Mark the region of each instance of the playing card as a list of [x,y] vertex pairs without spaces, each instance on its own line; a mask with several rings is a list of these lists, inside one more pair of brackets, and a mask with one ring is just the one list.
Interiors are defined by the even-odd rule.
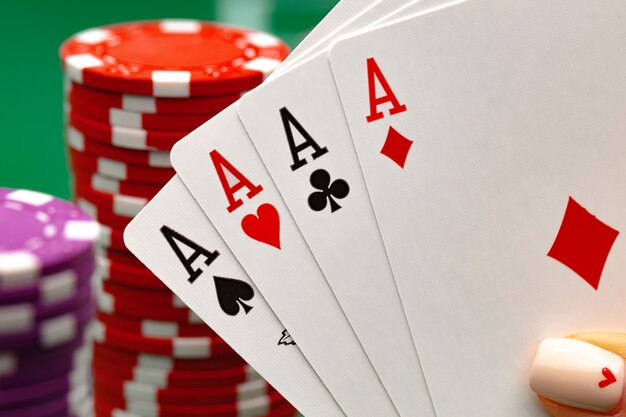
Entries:
[[[418,358],[374,215],[334,80],[327,54],[322,53],[301,63],[246,95],[240,100],[239,113],[243,124],[302,233],[355,332],[400,414],[417,416],[434,415]],[[427,11],[432,3],[419,1],[403,11],[412,14]],[[396,10],[406,2],[387,1],[386,6]]]
[[[242,269],[179,178],[175,177],[134,220],[125,235],[128,247],[211,327],[219,334],[270,383],[301,411],[308,415],[344,415],[340,408],[321,382],[295,344],[291,336],[276,317],[252,282]],[[344,0],[314,29],[286,61],[292,61],[313,47],[338,26],[367,6],[368,1],[358,0]]]
[[[540,339],[581,331],[623,331],[626,245],[621,232],[626,231],[626,198],[618,186],[626,181],[624,138],[626,103],[626,56],[622,53],[626,4],[619,1],[513,0],[505,2],[475,0],[380,29],[338,43],[331,51],[331,62],[356,149],[438,416],[542,416],[546,415],[527,383],[530,361]],[[605,378],[598,368],[598,385]]]
[[286,330],[211,224],[179,178],[175,176],[128,227],[125,236],[127,246],[195,312],[279,392],[305,415],[344,415],[341,410]]
[[376,410],[377,415],[396,415],[393,407],[325,279],[267,173],[237,116],[237,107],[232,106],[183,140],[175,149],[172,160],[196,199],[262,293],[344,411],[349,415],[368,415],[368,410]]
[[[172,161],[181,177],[284,324],[289,330],[309,361],[347,414],[352,415],[395,415],[394,408],[352,330],[332,292],[254,148],[237,116],[235,107],[231,107],[180,142],[172,152]],[[372,14],[371,22],[381,16]],[[367,24],[366,18],[358,21]]]

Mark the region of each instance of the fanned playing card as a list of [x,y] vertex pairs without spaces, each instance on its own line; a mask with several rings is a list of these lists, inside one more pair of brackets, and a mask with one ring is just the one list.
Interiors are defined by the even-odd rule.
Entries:
[[626,3],[616,0],[493,1],[475,0],[417,18],[413,18],[337,43],[329,57],[360,162],[438,417],[539,416],[546,415],[527,383],[530,360],[540,339],[581,331],[623,331],[626,253],[625,232],[626,195],[620,189],[626,182],[626,118],[626,55],[622,52],[626,31]]
[[[192,295],[186,290],[179,290],[179,286],[190,284],[181,280],[181,276],[196,271],[189,265],[189,258],[185,258],[181,248],[188,247],[194,247],[193,241],[186,236],[195,233],[195,229],[201,227],[197,223],[190,229],[192,223],[180,224],[179,228],[183,227],[186,231],[182,233],[172,228],[167,233],[167,243],[171,251],[169,257],[174,256],[176,247],[180,250],[177,255],[178,263],[178,274],[170,267],[157,266],[153,268],[157,271],[161,271],[160,276],[167,282],[181,281],[178,285],[173,283],[173,288],[184,300]],[[238,232],[244,231],[248,239],[252,239],[257,243],[276,249],[282,246],[281,233],[272,233],[272,226],[275,230],[283,227],[280,217],[276,218],[274,210],[267,205],[259,208],[252,216],[247,216],[238,226]],[[258,296],[256,290],[252,296],[250,289],[239,280],[223,277],[218,277],[214,279],[217,303],[227,316],[234,314],[238,316],[247,312],[253,315],[255,307],[249,301]],[[357,367],[349,371],[355,375],[345,375],[350,378],[356,378],[357,383],[345,386],[346,393],[363,392],[362,397],[353,396],[351,400],[352,407],[359,407],[358,415],[396,415],[386,394],[381,396],[367,388],[368,384],[377,381],[377,378],[359,378],[364,372]],[[251,186],[249,190],[254,190],[255,186],[249,181],[248,177],[219,151],[208,156],[216,168],[214,173],[215,179],[221,186],[220,192],[226,197],[232,180],[240,180],[242,184]],[[180,212],[180,206],[176,205],[176,200],[190,201],[186,189],[177,181],[172,181],[163,192],[174,199],[163,198],[159,200],[158,207],[145,224],[151,224],[157,214],[163,216]],[[346,348],[342,345],[335,349],[335,344],[341,344],[341,340],[347,337],[354,337],[350,328],[343,331],[334,333],[326,329],[329,335],[328,341],[330,348],[324,349],[313,347],[319,351],[318,359],[330,352],[338,352]],[[149,264],[153,262],[158,264],[167,259],[158,252],[148,253],[151,248],[140,245],[136,240],[135,245],[139,257]],[[380,13],[376,14],[372,11],[361,15],[354,13],[349,16],[356,16],[351,20],[360,24],[365,24],[380,17]],[[293,336],[285,329],[278,342],[282,346],[291,346],[296,340],[300,345],[300,339]],[[319,36],[314,36],[304,49],[314,50],[324,43]],[[362,353],[356,355],[349,354],[345,364],[335,358],[329,363],[336,363],[342,365],[334,372],[342,372],[340,367],[352,362]],[[319,326],[326,312],[322,311],[313,315],[312,326]],[[217,296],[225,287],[231,296],[226,298]],[[137,227],[133,234],[140,235],[143,227]],[[227,129],[219,132],[236,133],[237,129]],[[209,259],[208,255],[202,258],[202,252],[198,252],[200,260]],[[263,217],[270,218],[269,223],[263,223]],[[338,382],[346,378],[339,373]],[[243,342],[231,339],[231,343],[237,344]],[[239,297],[232,297],[232,291],[236,292]],[[235,207],[238,199],[233,199]],[[332,31],[331,27],[327,26],[328,31]],[[327,322],[335,325],[333,320]],[[194,257],[194,262],[200,261]],[[355,22],[354,27],[359,27]],[[312,352],[310,347],[307,352]]]
[[[172,154],[174,166],[208,216],[276,312],[340,405],[350,415],[395,415],[394,408],[344,315],[342,310],[308,248],[266,169],[232,108],[224,112],[179,143]],[[362,16],[358,16],[352,21],[363,25],[369,22]],[[381,17],[372,13],[370,20],[375,21]],[[421,407],[429,408],[428,402]],[[351,29],[359,27],[354,23]]]
[[[327,54],[322,52],[249,93],[239,103],[239,114],[248,133],[332,289],[363,347],[400,414],[406,416],[434,415],[419,361],[376,221],[336,88]],[[402,12],[417,13],[428,10],[429,3],[420,1],[404,8]],[[397,9],[401,2],[388,1],[385,6]]]
[[127,246],[195,312],[258,372],[302,412],[311,415],[326,415],[343,416],[341,410],[298,348],[296,344],[237,261],[217,232],[207,220],[203,212],[183,186],[181,180],[175,176],[127,228],[125,233]]

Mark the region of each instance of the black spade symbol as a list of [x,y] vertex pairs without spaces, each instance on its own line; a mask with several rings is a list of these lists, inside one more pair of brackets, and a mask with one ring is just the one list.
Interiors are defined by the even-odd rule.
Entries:
[[247,315],[254,307],[248,305],[243,301],[250,301],[254,296],[254,291],[252,287],[245,282],[233,279],[214,276],[217,295],[220,307],[227,315],[236,316],[242,308]]

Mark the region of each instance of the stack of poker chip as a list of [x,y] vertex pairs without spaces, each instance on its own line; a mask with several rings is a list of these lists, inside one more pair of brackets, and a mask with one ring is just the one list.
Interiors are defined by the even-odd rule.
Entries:
[[165,20],[122,24],[82,31],[66,41],[61,50],[66,83],[67,122],[66,131],[77,203],[100,222],[103,232],[99,244],[100,285],[93,364],[96,417],[259,416],[294,416],[296,410],[268,384],[126,249],[123,240],[123,230],[131,220],[175,173],[170,165],[169,152],[176,142],[234,102],[246,91],[258,85],[289,54],[285,44],[269,34],[193,20]]
[[0,188],[0,417],[45,417],[49,416],[86,417],[92,415],[90,375],[92,323],[95,312],[94,288],[92,278],[95,268],[94,245],[98,236],[99,226],[90,216],[72,204],[38,192]]

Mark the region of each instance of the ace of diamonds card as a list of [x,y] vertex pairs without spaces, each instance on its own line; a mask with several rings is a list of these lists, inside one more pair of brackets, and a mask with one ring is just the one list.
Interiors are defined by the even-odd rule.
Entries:
[[626,56],[624,52],[626,3],[618,1],[473,0],[444,10],[371,31],[336,44],[331,52],[331,63],[373,206],[412,330],[437,414],[441,417],[545,416],[528,383],[529,362],[540,339],[581,331],[623,331],[626,304],[622,299],[626,291],[626,194],[623,189],[626,182]]

